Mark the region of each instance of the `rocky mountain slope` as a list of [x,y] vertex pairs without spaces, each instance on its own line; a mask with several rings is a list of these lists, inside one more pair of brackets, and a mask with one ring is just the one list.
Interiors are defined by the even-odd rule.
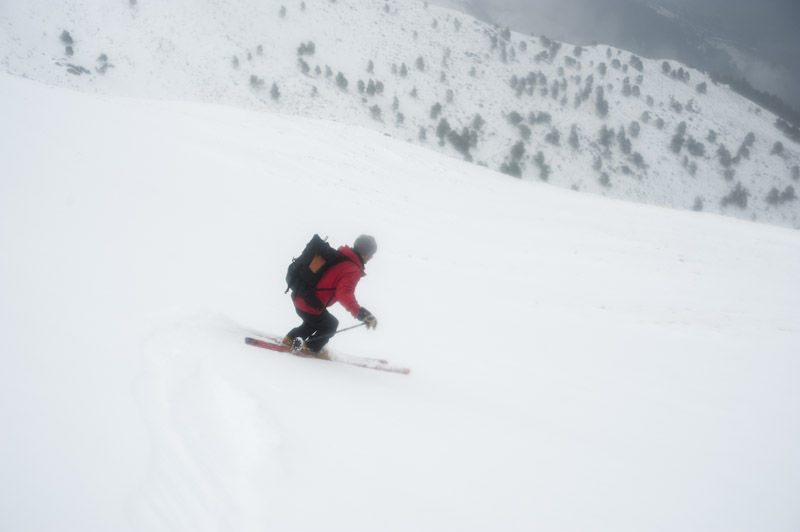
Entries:
[[[216,1],[159,4],[132,0],[111,4],[94,0],[50,2],[36,0],[0,8],[0,65],[9,73],[79,90],[163,99],[197,100],[360,125],[520,177],[627,200],[682,209],[695,209],[796,228],[800,227],[800,203],[794,197],[800,178],[800,147],[775,126],[776,117],[699,72],[674,62],[648,60],[609,46],[577,47],[541,36],[523,35],[485,24],[457,12],[422,3],[351,1],[292,2]],[[53,124],[68,134],[69,124]]]

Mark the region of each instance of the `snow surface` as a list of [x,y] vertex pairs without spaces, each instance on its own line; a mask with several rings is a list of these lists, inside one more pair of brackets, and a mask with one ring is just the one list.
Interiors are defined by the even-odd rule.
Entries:
[[[795,231],[716,216],[632,204],[521,181],[356,127],[198,103],[160,102],[82,94],[0,74],[0,354],[0,424],[0,529],[12,531],[237,530],[325,530],[794,531],[800,524],[800,426],[798,273],[800,269],[800,235]],[[348,331],[331,344],[344,352],[382,357],[413,369],[408,377],[253,349],[242,342],[250,328],[281,334],[297,323],[282,282],[288,261],[315,231],[345,244],[364,231],[376,235],[380,249],[356,295],[380,319],[377,331]],[[343,325],[354,322],[337,307]]]

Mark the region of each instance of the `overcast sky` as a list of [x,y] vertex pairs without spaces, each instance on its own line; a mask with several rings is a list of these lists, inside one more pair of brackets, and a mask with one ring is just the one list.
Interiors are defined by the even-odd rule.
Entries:
[[[572,44],[610,44],[653,58],[677,59],[701,68],[725,74],[737,73],[745,77],[757,88],[777,95],[800,110],[800,0],[433,0],[433,2],[469,11],[481,18],[527,33],[543,34]],[[735,72],[730,71],[729,58],[720,50],[725,50],[734,58]],[[669,11],[680,16],[679,22],[666,16]],[[703,39],[715,44],[713,50],[704,45]],[[652,6],[661,6],[667,10],[656,11]]]

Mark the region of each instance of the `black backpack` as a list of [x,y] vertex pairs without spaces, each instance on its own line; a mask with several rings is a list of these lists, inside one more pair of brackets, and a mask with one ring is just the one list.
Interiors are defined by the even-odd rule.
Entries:
[[[297,296],[302,298],[308,305],[317,310],[322,310],[326,307],[316,295],[316,287],[323,274],[332,266],[349,259],[344,255],[332,247],[316,233],[307,244],[300,256],[294,259],[288,268],[286,277],[287,287],[285,294],[292,290]],[[334,290],[334,287],[322,290]]]

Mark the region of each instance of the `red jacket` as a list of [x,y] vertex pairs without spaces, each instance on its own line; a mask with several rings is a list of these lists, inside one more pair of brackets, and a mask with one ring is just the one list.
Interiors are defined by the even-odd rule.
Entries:
[[[348,246],[342,246],[337,250],[346,256],[347,260],[336,264],[323,274],[317,286],[316,296],[327,307],[331,306],[338,301],[355,317],[359,314],[360,306],[355,297],[355,289],[360,279],[365,275],[363,262],[357,254]],[[292,298],[296,308],[310,314],[321,314],[322,310],[311,308],[302,298],[298,298],[293,292]],[[335,290],[320,290],[326,288]]]

